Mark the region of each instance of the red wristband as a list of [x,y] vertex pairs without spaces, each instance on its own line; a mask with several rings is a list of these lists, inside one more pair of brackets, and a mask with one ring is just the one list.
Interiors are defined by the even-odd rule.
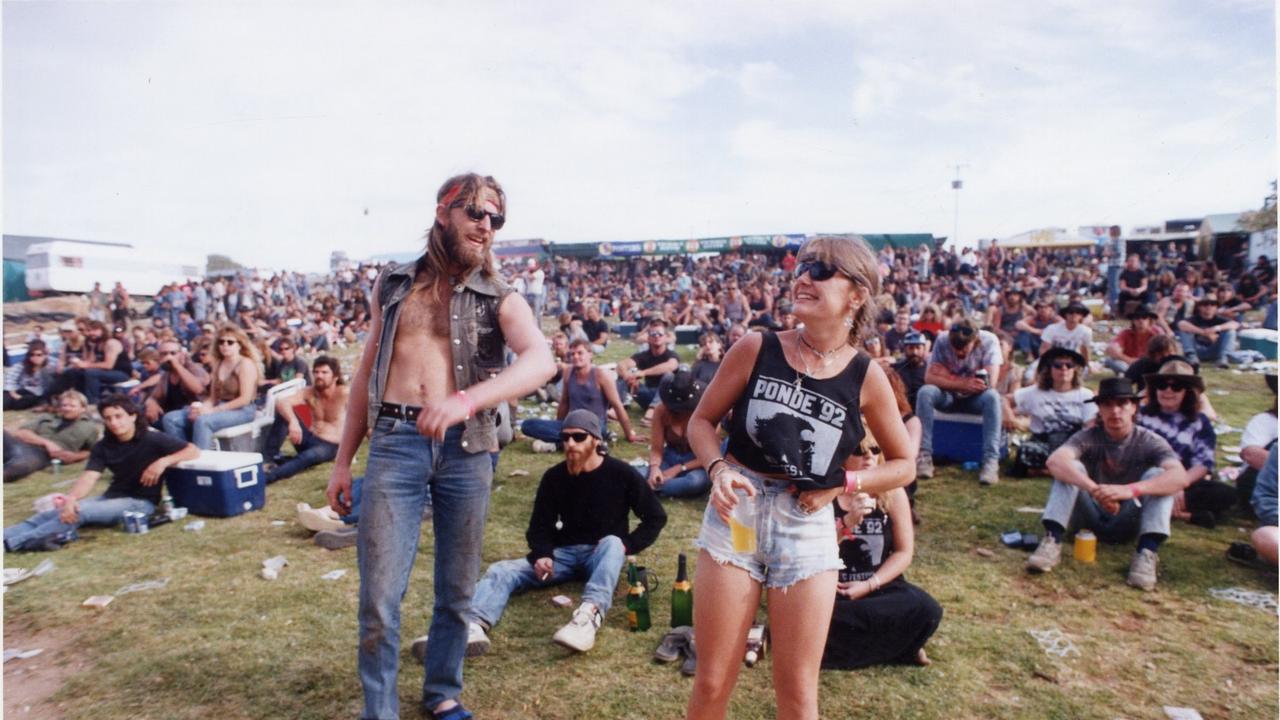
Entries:
[[1136,499],[1142,496],[1142,490],[1136,483],[1129,486],[1132,494],[1132,498]]
[[470,420],[474,416],[475,410],[475,405],[468,395],[464,390],[459,390],[454,394],[457,396],[463,401],[466,406],[466,414],[465,419]]
[[853,494],[862,492],[862,481],[860,475],[855,471],[845,471],[845,481],[844,490],[846,494]]

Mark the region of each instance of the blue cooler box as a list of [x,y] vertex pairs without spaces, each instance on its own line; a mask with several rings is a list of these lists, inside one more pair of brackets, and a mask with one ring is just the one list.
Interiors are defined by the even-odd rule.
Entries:
[[[959,462],[982,462],[982,415],[943,412],[936,411],[933,432],[933,457]],[[1007,459],[1008,445],[1006,435],[1002,429],[999,444],[1001,460]]]
[[1241,350],[1253,350],[1260,353],[1265,357],[1271,360],[1277,359],[1277,332],[1273,330],[1258,328],[1243,330],[1238,333],[1238,343]]
[[218,517],[228,517],[259,509],[265,505],[265,481],[263,475],[261,454],[249,452],[223,452],[204,450],[197,459],[177,464],[166,471],[164,477],[176,507],[186,507],[191,514]]

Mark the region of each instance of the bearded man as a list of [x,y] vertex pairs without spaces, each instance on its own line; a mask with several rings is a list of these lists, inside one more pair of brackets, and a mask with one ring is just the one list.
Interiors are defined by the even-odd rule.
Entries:
[[[374,286],[370,334],[353,381],[343,433],[327,493],[330,506],[341,515],[351,513],[351,461],[367,432],[372,431],[362,495],[357,545],[360,574],[358,669],[364,692],[364,718],[399,718],[397,683],[400,633],[399,612],[417,551],[424,506],[429,496],[434,507],[434,605],[426,650],[422,706],[434,719],[463,720],[472,716],[459,703],[471,600],[479,573],[484,524],[493,474],[489,453],[498,449],[495,405],[530,393],[550,379],[556,367],[528,303],[498,276],[491,248],[495,232],[505,224],[506,196],[493,177],[467,174],[449,178],[437,192],[435,216],[424,253],[416,262],[388,267]],[[514,363],[505,367],[504,344],[517,355]]]

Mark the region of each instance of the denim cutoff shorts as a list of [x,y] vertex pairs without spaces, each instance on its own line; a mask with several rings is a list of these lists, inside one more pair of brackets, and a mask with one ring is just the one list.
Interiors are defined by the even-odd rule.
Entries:
[[769,588],[784,588],[823,572],[841,570],[844,566],[839,556],[833,508],[831,503],[811,514],[805,514],[798,508],[798,495],[790,492],[791,482],[763,476],[736,465],[734,469],[752,482],[756,490],[757,515],[756,522],[757,550],[753,553],[739,553],[734,550],[729,525],[719,517],[711,502],[707,504],[700,533],[695,543],[696,547],[707,551],[716,562],[745,569],[753,579]]

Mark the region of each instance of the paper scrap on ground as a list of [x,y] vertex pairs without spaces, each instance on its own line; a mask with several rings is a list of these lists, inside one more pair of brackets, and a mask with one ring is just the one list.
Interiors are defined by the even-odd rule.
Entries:
[[1047,654],[1061,658],[1071,655],[1079,657],[1080,653],[1069,638],[1056,628],[1051,628],[1044,630],[1037,630],[1031,629],[1027,631],[1040,645]]
[[1229,588],[1214,588],[1209,591],[1213,597],[1260,609],[1276,612],[1278,608],[1276,595],[1270,593],[1248,590],[1237,587]]
[[276,526],[283,526],[287,523],[283,520],[273,520],[272,522],[271,520],[271,525]]
[[1196,710],[1188,708],[1169,706],[1163,706],[1164,711],[1170,720],[1203,720],[1201,714]]
[[82,607],[89,609],[102,610],[114,600],[114,597],[109,595],[96,595],[88,598],[82,603]]
[[201,531],[205,526],[205,520],[195,520],[185,524],[183,528],[184,531]]
[[529,471],[522,469],[515,469],[509,472],[509,477],[524,477],[529,475]]
[[288,562],[284,555],[278,555],[263,561],[261,575],[264,579],[271,580],[277,579],[279,573]]
[[159,580],[144,581],[127,585],[117,590],[115,594],[117,596],[137,592],[150,590],[163,589],[171,580],[167,577]]
[[55,566],[52,560],[44,559],[33,569],[29,570],[21,568],[4,568],[4,574],[3,585],[7,586],[18,583],[31,577],[38,577],[54,569]]
[[1044,513],[1045,508],[1043,507],[1022,506],[1016,509],[1017,512],[1031,514],[1035,514],[1039,515]]
[[7,662],[13,659],[27,659],[41,654],[44,650],[42,647],[28,650],[12,649],[6,649],[3,654],[3,662]]
[[338,569],[329,572],[321,576],[322,579],[327,580],[337,580],[343,577],[348,571],[344,569]]

